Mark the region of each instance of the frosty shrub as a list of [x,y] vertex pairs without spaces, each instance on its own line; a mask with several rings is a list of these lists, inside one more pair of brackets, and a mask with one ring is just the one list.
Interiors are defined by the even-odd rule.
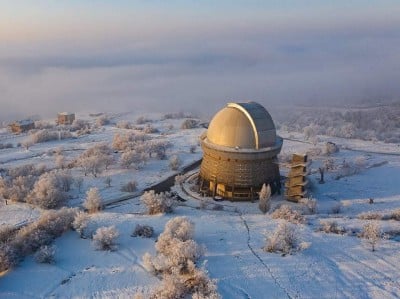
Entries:
[[121,121],[119,122],[118,122],[116,126],[121,129],[133,129],[133,127],[134,127],[132,123],[127,121]]
[[100,127],[106,125],[110,123],[110,121],[108,117],[109,116],[103,115],[99,117],[96,120],[96,126]]
[[35,261],[39,263],[53,264],[55,261],[54,256],[56,251],[56,247],[55,246],[51,246],[43,245],[45,246],[41,246],[34,256]]
[[154,228],[148,225],[141,225],[137,224],[132,234],[130,235],[133,237],[139,237],[150,238],[153,236],[154,232]]
[[322,221],[321,219],[320,223],[320,227],[319,230],[324,232],[327,233],[339,234],[343,234],[345,233],[345,229],[344,228],[339,226],[336,221]]
[[70,191],[71,187],[74,182],[74,180],[72,176],[70,171],[66,170],[61,170],[63,171],[56,171],[55,174],[57,182],[57,184],[62,191],[66,192]]
[[186,119],[186,121],[185,119],[181,125],[181,129],[192,129],[197,127],[198,123],[196,120],[192,119]]
[[173,155],[170,159],[169,161],[169,165],[172,171],[173,170],[175,171],[178,170],[181,164],[182,163],[180,159],[177,155]]
[[143,133],[150,134],[158,133],[159,131],[158,129],[149,124],[145,126],[143,131],[145,132]]
[[391,213],[389,218],[397,221],[400,221],[400,209],[397,209]]
[[50,209],[58,207],[64,203],[67,198],[65,194],[60,187],[57,177],[54,173],[45,173],[40,176],[38,180],[35,184],[32,191],[27,198],[27,202],[38,206],[45,209]]
[[90,173],[95,177],[110,165],[112,164],[114,160],[112,156],[112,150],[108,145],[104,144],[98,144],[88,149],[80,155],[76,161],[76,164],[81,167],[84,172],[85,176]]
[[336,169],[335,168],[335,163],[334,159],[330,158],[323,160],[323,168],[327,171]]
[[87,237],[85,229],[87,228],[89,220],[89,218],[88,214],[82,211],[79,211],[76,215],[72,224],[73,229],[79,234],[81,238],[85,238]]
[[224,210],[224,206],[220,204],[214,204],[212,208],[214,211],[220,211]]
[[310,197],[311,198],[303,198],[301,201],[301,202],[306,208],[308,213],[313,214],[315,214],[317,211],[317,201],[314,199]]
[[7,149],[12,148],[15,146],[11,143],[5,143],[7,144],[0,143],[0,150],[3,149]]
[[131,180],[133,181],[130,181],[121,187],[121,191],[124,192],[129,192],[131,193],[136,191],[137,189],[137,185],[138,185],[136,181],[135,180]]
[[50,210],[43,213],[38,220],[24,227],[19,230],[10,244],[18,255],[18,256],[23,257],[34,252],[44,245],[48,245],[56,238],[62,235],[66,231],[70,229],[76,213],[74,209],[63,208],[59,210]]
[[46,129],[52,129],[56,126],[55,125],[49,122],[42,120],[37,120],[39,121],[35,121],[35,129],[41,129],[39,130]]
[[11,225],[1,225],[0,228],[0,244],[6,244],[10,242],[10,240],[12,240],[16,233],[17,233],[18,229]]
[[87,209],[89,213],[95,213],[101,210],[102,208],[102,199],[97,187],[96,189],[95,187],[89,189],[86,194],[86,198],[83,204],[86,210]]
[[184,285],[177,275],[165,274],[162,277],[162,279],[161,283],[155,290],[151,295],[151,298],[156,299],[167,299],[184,298],[186,294],[186,289]]
[[122,154],[120,159],[120,163],[122,167],[129,168],[133,165],[133,168],[138,169],[142,168],[145,163],[145,156],[141,153],[138,152],[134,150],[128,150]]
[[286,205],[281,205],[281,206],[274,210],[271,215],[273,219],[282,219],[290,222],[295,224],[299,224],[304,223],[305,220],[303,215],[302,215],[297,211],[293,210],[290,206]]
[[113,226],[109,226],[111,227],[102,227],[98,228],[93,236],[93,241],[97,249],[102,250],[108,250],[112,251],[116,249],[116,241],[119,235],[119,234],[118,230]]
[[31,191],[37,179],[37,177],[30,175],[25,176],[20,176],[13,179],[13,180],[0,178],[0,194],[3,198],[18,202],[24,202]]
[[162,118],[163,120],[168,119],[180,119],[185,117],[185,114],[182,112],[179,112],[175,113],[169,113],[165,114]]
[[185,296],[192,295],[196,298],[220,298],[217,291],[215,282],[209,279],[205,272],[196,268],[196,262],[203,253],[203,248],[198,245],[192,238],[194,233],[194,225],[187,217],[177,217],[168,221],[166,225],[163,233],[161,233],[155,246],[157,255],[154,257],[147,253],[143,256],[143,264],[146,269],[152,273],[162,275],[162,284],[153,291],[151,298],[185,298]]
[[0,273],[4,271],[8,270],[12,268],[18,264],[19,258],[18,254],[12,246],[7,244],[0,244]]
[[46,168],[45,165],[43,165],[35,167],[35,165],[31,164],[24,164],[26,165],[19,166],[12,168],[8,169],[8,176],[13,179],[20,176],[26,176],[30,175],[35,176],[39,176],[45,172],[46,172]]
[[64,156],[62,155],[57,155],[55,158],[55,164],[57,168],[64,169],[66,166],[66,161]]
[[75,119],[72,124],[71,129],[73,131],[80,131],[81,134],[86,133],[90,133],[90,129],[91,125],[90,125],[89,121],[80,119]]
[[270,210],[271,204],[271,190],[270,185],[266,186],[267,185],[263,184],[261,189],[259,193],[259,208],[264,214],[268,212]]
[[143,124],[148,123],[146,122],[150,122],[152,121],[144,116],[139,116],[136,120],[136,124],[140,125]]
[[316,132],[313,125],[308,125],[310,126],[306,126],[303,130],[303,133],[305,137],[305,139],[309,140],[316,136]]
[[372,251],[375,251],[376,245],[380,240],[382,235],[381,229],[379,223],[374,221],[375,222],[370,222],[363,226],[360,236],[366,240],[371,246]]
[[325,145],[324,152],[325,155],[331,155],[335,153],[339,152],[339,148],[335,143],[331,142],[327,142]]
[[357,156],[354,161],[355,166],[359,169],[361,170],[366,168],[367,163],[365,157],[363,156]]
[[30,147],[34,145],[34,143],[31,139],[27,139],[23,141],[22,141],[21,145],[26,149],[24,150],[29,150]]
[[37,131],[30,136],[30,140],[33,144],[40,143],[57,140],[71,138],[72,136],[71,132],[67,131],[60,131],[45,129]]
[[164,233],[165,234],[173,237],[178,239],[182,241],[185,241],[193,238],[194,234],[194,230],[195,228],[194,223],[187,218],[188,217],[183,217],[179,216],[172,219],[167,222],[165,226]]
[[335,203],[331,208],[331,213],[334,214],[339,214],[341,210],[341,204],[339,203]]
[[197,145],[191,145],[190,148],[190,153],[195,153],[197,148]]
[[281,222],[278,226],[276,230],[269,236],[267,238],[266,244],[264,250],[268,252],[281,252],[285,254],[289,254],[299,249],[299,242],[298,235],[295,225],[285,222]]
[[175,185],[177,186],[181,185],[184,181],[185,179],[185,175],[176,175],[175,178]]
[[358,219],[365,220],[382,220],[383,218],[383,214],[375,212],[363,212],[365,213],[360,213],[357,217]]
[[146,206],[150,215],[161,213],[171,213],[173,210],[173,200],[170,195],[171,194],[162,192],[157,194],[154,190],[151,190],[144,193],[141,198],[142,201]]

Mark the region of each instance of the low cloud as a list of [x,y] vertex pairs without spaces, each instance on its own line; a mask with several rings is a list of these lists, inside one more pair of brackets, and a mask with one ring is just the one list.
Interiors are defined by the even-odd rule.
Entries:
[[311,101],[328,104],[386,98],[400,100],[400,87],[398,83],[400,72],[400,22],[381,19],[359,19],[353,22],[350,17],[341,23],[322,19],[306,22],[302,19],[283,22],[257,21],[250,24],[230,22],[218,22],[203,26],[184,21],[166,29],[161,24],[143,32],[116,27],[109,35],[90,37],[90,32],[84,32],[75,39],[50,37],[39,40],[12,42],[0,48],[0,120],[35,114],[50,116],[60,110],[83,111],[192,111],[204,115],[209,115],[229,101],[258,100],[267,107],[279,104]]

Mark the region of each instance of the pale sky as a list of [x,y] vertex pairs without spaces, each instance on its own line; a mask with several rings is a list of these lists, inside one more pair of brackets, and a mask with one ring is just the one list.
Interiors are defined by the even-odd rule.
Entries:
[[278,103],[313,101],[328,103],[360,101],[384,98],[400,101],[400,1],[344,1],[338,0],[282,1],[233,1],[217,0],[201,1],[63,0],[0,0],[0,120],[37,114],[48,117],[58,111],[122,111],[126,110],[165,111],[179,110],[212,113],[229,101],[257,100],[267,107]]

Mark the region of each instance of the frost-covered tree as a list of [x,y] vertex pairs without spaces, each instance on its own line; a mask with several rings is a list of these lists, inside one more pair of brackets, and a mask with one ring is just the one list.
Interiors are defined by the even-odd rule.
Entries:
[[132,166],[132,164],[135,169],[139,169],[142,168],[145,162],[145,156],[142,154],[134,150],[128,150],[122,154],[120,159],[120,163],[122,167],[128,168]]
[[71,187],[74,182],[74,180],[70,171],[66,170],[62,170],[64,171],[56,171],[55,174],[59,188],[61,188],[62,191],[66,192],[70,191]]
[[86,237],[85,230],[87,228],[89,220],[89,218],[88,214],[82,211],[79,211],[76,215],[72,224],[72,226],[75,230],[79,234],[81,238],[85,238]]
[[135,192],[137,189],[137,182],[135,180],[131,180],[133,181],[130,181],[121,187],[121,191],[126,192]]
[[217,292],[215,281],[210,280],[204,271],[196,268],[196,262],[203,253],[203,248],[196,243],[192,238],[194,233],[194,224],[186,217],[176,217],[167,222],[163,233],[161,233],[155,246],[157,255],[153,257],[147,253],[143,256],[143,265],[150,273],[162,275],[162,281],[160,286],[155,289],[151,295],[151,298],[183,298],[191,294],[195,298],[220,298]]
[[55,164],[57,168],[64,169],[66,166],[66,161],[64,156],[62,155],[57,155],[55,158]]
[[89,189],[86,194],[86,198],[83,204],[86,209],[87,209],[89,213],[95,213],[101,210],[102,208],[102,199],[98,189],[94,187]]
[[8,244],[0,244],[0,273],[2,272],[10,269],[17,265],[20,258],[17,251],[16,251],[14,247]]
[[181,126],[181,129],[192,129],[196,127],[197,127],[198,122],[196,120],[192,119],[188,119],[184,120]]
[[141,196],[141,200],[146,206],[150,215],[161,213],[171,213],[173,209],[173,199],[172,199],[170,194],[168,193],[160,192],[162,193],[155,193],[154,189],[146,192]]
[[265,244],[264,250],[268,252],[275,252],[279,251],[285,254],[290,254],[290,253],[299,249],[299,242],[298,233],[296,227],[292,224],[288,223],[285,221],[279,224],[277,228],[272,234],[267,237],[266,246]]
[[108,250],[112,251],[116,249],[116,241],[119,235],[119,233],[115,226],[112,226],[108,227],[102,227],[98,228],[93,236],[93,241],[97,249],[102,250]]
[[61,190],[58,179],[54,173],[45,173],[40,176],[38,180],[35,184],[31,192],[27,198],[27,202],[33,204],[40,206],[41,208],[48,209],[56,208],[65,202],[67,198],[64,192]]
[[55,258],[54,258],[56,250],[56,248],[53,244],[53,246],[51,246],[43,245],[45,246],[41,246],[34,256],[35,261],[39,263],[53,264],[55,262]]
[[290,206],[286,205],[281,205],[281,206],[277,208],[273,211],[271,215],[273,219],[282,219],[295,224],[299,224],[304,223],[305,220],[303,215],[302,215],[297,211],[292,209]]
[[259,193],[259,208],[264,214],[268,212],[270,210],[271,204],[271,190],[270,185],[266,186],[266,184],[264,183]]
[[112,164],[113,160],[111,148],[105,144],[98,144],[88,149],[80,155],[76,162],[76,164],[82,168],[84,172],[85,176],[90,173],[95,177],[105,169],[107,169],[110,164]]
[[377,243],[380,241],[382,233],[381,230],[379,223],[375,221],[368,223],[364,225],[361,233],[361,236],[366,239],[367,242],[371,245],[372,251],[375,251]]
[[179,169],[179,168],[182,163],[180,159],[177,155],[174,155],[170,158],[169,163],[170,169],[175,171]]

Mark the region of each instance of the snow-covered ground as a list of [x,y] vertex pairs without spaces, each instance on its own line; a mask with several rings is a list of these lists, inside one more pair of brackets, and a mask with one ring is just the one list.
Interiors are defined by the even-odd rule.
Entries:
[[[310,192],[318,202],[317,214],[306,215],[306,223],[297,225],[298,235],[301,240],[310,244],[309,248],[286,256],[276,253],[268,253],[263,250],[266,236],[276,228],[280,221],[259,212],[258,203],[244,203],[218,202],[223,206],[223,210],[216,210],[212,198],[205,209],[200,208],[200,202],[192,198],[178,204],[173,214],[148,216],[143,214],[144,208],[138,196],[119,203],[91,217],[90,223],[93,228],[114,224],[119,231],[118,250],[111,252],[96,250],[90,239],[81,239],[76,232],[68,232],[54,242],[57,247],[54,265],[38,264],[29,256],[16,268],[0,277],[0,298],[131,298],[139,290],[146,294],[160,282],[143,268],[142,257],[145,252],[155,253],[154,245],[166,222],[176,216],[188,216],[196,226],[195,240],[206,247],[206,252],[199,265],[207,270],[211,278],[217,279],[218,290],[224,298],[400,298],[400,248],[392,232],[400,232],[400,220],[378,220],[382,229],[389,236],[379,241],[376,252],[357,234],[368,221],[357,218],[361,213],[370,212],[389,214],[400,207],[400,152],[398,144],[385,144],[356,140],[319,136],[317,144],[306,143],[302,134],[280,132],[283,137],[291,139],[284,141],[283,153],[314,151],[318,148],[323,148],[327,140],[332,141],[339,145],[340,151],[328,157],[322,153],[312,155],[311,173],[309,177],[313,187]],[[122,169],[116,164],[96,178],[87,176],[81,192],[73,191],[71,203],[77,206],[83,201],[85,190],[92,186],[97,186],[105,200],[117,199],[128,194],[120,191],[120,186],[130,179],[137,180],[139,191],[174,174],[168,167],[168,160],[151,159],[142,170]],[[67,158],[76,157],[85,149],[100,141],[110,143],[114,134],[124,130],[108,125],[89,135],[75,139],[38,144],[27,150],[21,148],[0,150],[1,168],[30,163],[44,163],[49,166],[54,165],[54,158],[49,152],[61,147]],[[204,129],[180,130],[181,120],[155,120],[151,124],[161,130],[153,138],[167,138],[173,145],[166,155],[178,154],[186,166],[201,157],[201,148],[197,148],[196,153],[190,153],[190,146],[197,143],[197,139]],[[18,225],[39,215],[41,210],[22,204],[5,204],[1,201],[0,212],[0,224]],[[147,224],[154,227],[155,237],[148,239],[130,237],[136,224]],[[346,234],[329,234],[319,231],[321,221],[334,221],[346,230]],[[363,161],[360,169],[353,175],[337,177],[344,162]],[[318,167],[331,158],[335,167],[325,173],[325,184],[318,184]],[[272,201],[272,209],[280,204],[287,204],[299,209],[301,204],[289,203],[276,194]],[[112,187],[106,188],[104,180],[107,176],[112,178]],[[74,177],[84,176],[79,169],[73,169]],[[23,137],[18,137],[7,141],[18,143]],[[284,162],[281,167],[283,175],[288,172]],[[340,209],[337,213],[332,210],[339,205]],[[133,116],[123,114],[122,119]],[[374,200],[373,204],[368,203],[370,198]]]

